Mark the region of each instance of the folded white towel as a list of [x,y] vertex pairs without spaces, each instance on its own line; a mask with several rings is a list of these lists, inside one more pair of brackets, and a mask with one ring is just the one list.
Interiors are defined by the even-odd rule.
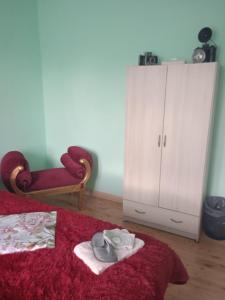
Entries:
[[135,238],[135,234],[129,233],[129,231],[125,229],[124,229],[114,228],[116,229],[108,230],[104,230],[103,232],[103,236],[106,241],[114,247],[114,249],[121,249],[123,248],[132,249],[134,245]]
[[[115,264],[116,263],[108,263],[102,262],[96,259],[94,255],[90,241],[86,241],[79,244],[75,246],[74,251],[74,252],[97,276],[109,267]],[[144,246],[144,241],[140,239],[136,238],[135,239],[134,245],[133,249],[123,249],[125,248],[119,249],[115,249],[116,255],[117,253],[118,261],[127,258],[136,253],[138,250]]]

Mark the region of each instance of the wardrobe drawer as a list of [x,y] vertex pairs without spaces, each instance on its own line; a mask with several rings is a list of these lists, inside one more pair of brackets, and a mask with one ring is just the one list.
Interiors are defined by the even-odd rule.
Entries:
[[127,217],[144,223],[148,222],[150,226],[156,225],[152,227],[162,228],[161,229],[165,228],[169,229],[169,228],[175,231],[184,232],[190,233],[196,235],[198,231],[199,225],[199,218],[191,215],[185,214],[170,210],[164,209],[159,207],[155,207],[131,201],[125,200],[123,202],[123,208],[125,219],[127,215]]
[[151,217],[151,206],[131,201],[125,200],[123,200],[123,212],[124,216],[126,216],[137,219],[138,220],[142,220],[148,222],[150,221]]
[[179,231],[192,233],[195,234],[198,232],[199,224],[199,217],[197,217],[190,215],[181,213],[174,211],[161,208],[157,208],[160,212],[160,216],[161,218],[160,222],[163,226],[171,228]]

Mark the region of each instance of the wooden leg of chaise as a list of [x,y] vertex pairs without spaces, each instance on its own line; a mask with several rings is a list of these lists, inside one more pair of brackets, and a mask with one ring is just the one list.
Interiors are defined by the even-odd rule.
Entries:
[[84,205],[84,190],[81,190],[79,193],[78,205],[78,209],[81,210],[83,209]]

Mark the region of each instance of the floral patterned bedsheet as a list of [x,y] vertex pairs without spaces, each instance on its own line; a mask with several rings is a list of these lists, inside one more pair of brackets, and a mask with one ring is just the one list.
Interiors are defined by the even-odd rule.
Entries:
[[32,251],[37,249],[46,248],[55,248],[55,232],[57,213],[55,210],[50,212],[38,212],[26,213],[7,215],[0,215],[0,254],[5,254],[26,251]]

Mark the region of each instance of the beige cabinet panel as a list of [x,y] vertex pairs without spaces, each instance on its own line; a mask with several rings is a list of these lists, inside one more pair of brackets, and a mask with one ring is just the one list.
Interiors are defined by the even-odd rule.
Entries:
[[160,197],[159,206],[170,209],[198,216],[200,215],[203,195],[207,157],[207,153],[213,104],[213,98],[216,74],[216,63],[206,63],[204,64],[189,64],[173,65],[169,66],[167,74],[167,80],[164,125],[163,135],[164,143],[162,154],[160,192]]
[[125,158],[124,198],[127,199],[153,205],[158,205],[160,172],[161,150],[161,145],[163,122],[164,106],[165,92],[166,76],[167,66],[153,66],[149,67],[145,66],[143,67],[131,67],[128,71],[127,83],[126,122]]

